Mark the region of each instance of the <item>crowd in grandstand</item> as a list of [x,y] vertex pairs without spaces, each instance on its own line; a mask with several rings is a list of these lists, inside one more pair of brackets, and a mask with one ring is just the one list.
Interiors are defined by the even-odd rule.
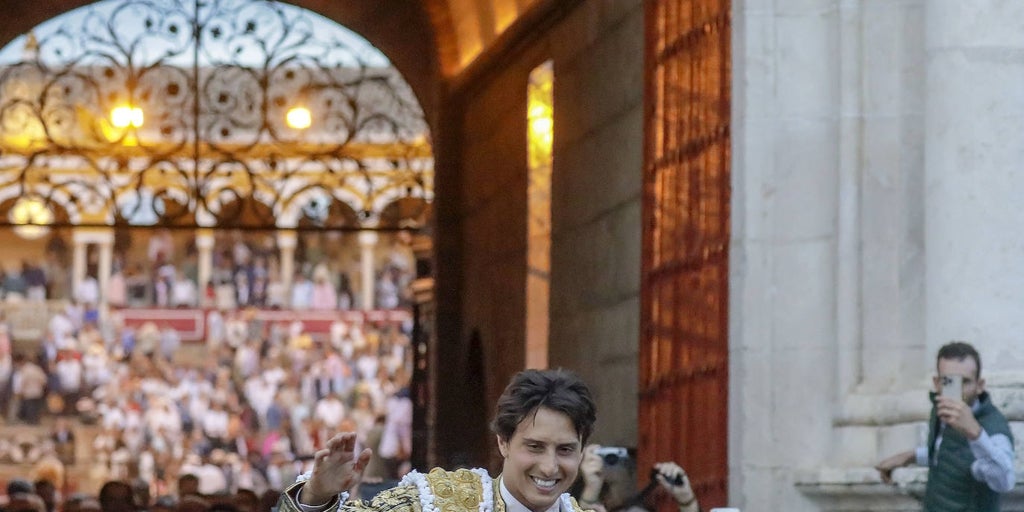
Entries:
[[[96,489],[108,480],[142,479],[158,494],[167,492],[182,474],[198,474],[201,494],[216,495],[246,489],[255,491],[278,490],[292,481],[321,442],[340,429],[354,429],[363,444],[374,447],[381,459],[373,476],[386,480],[397,477],[411,450],[411,402],[408,389],[411,360],[410,338],[400,325],[349,324],[339,320],[328,339],[317,343],[297,322],[271,330],[247,320],[245,314],[231,314],[222,333],[211,335],[202,361],[180,361],[176,332],[150,325],[137,330],[88,322],[88,312],[73,305],[54,316],[37,355],[12,354],[4,327],[0,325],[0,379],[10,383],[0,394],[0,401],[6,405],[9,423],[38,424],[43,414],[51,413],[92,427],[98,434],[88,441],[89,482],[80,482],[81,489]],[[68,426],[62,419],[51,442],[27,447],[14,440],[0,442],[0,461],[32,462],[63,454],[65,464],[74,453],[56,441]]]
[[[383,244],[375,261],[374,304],[364,305],[356,292],[360,263],[350,258],[339,258],[336,246],[328,251],[316,235],[300,236],[295,255],[295,270],[288,288],[281,273],[279,252],[274,235],[243,234],[238,232],[220,234],[211,256],[212,272],[205,284],[199,282],[198,253],[194,240],[175,241],[168,230],[154,232],[144,248],[131,246],[129,242],[117,243],[106,291],[106,302],[115,307],[215,307],[221,309],[244,307],[329,310],[366,309],[391,309],[410,305],[404,292],[414,276],[413,260],[406,233],[392,234],[389,243]],[[23,261],[18,265],[8,265],[0,271],[0,298],[73,299],[82,304],[98,303],[100,295],[96,253],[90,253],[87,276],[79,283],[70,283],[70,248],[58,233],[46,245],[46,257],[37,262]],[[349,265],[338,262],[346,259]]]
[[[332,272],[324,259],[300,260],[293,288],[287,292],[274,289],[276,258],[242,241],[216,255],[210,293],[198,294],[189,250],[181,259],[167,260],[173,252],[157,245],[150,264],[115,265],[109,297],[113,306],[207,306],[206,338],[199,357],[183,356],[181,335],[169,325],[126,326],[115,312],[102,316],[95,306],[95,279],[75,290],[66,307],[52,316],[36,351],[14,351],[8,325],[0,320],[0,414],[8,426],[52,424],[51,434],[0,438],[0,462],[34,468],[23,476],[30,480],[51,482],[58,491],[69,489],[66,468],[73,463],[79,476],[72,487],[86,506],[110,482],[131,482],[148,493],[145,508],[158,508],[157,496],[177,502],[192,492],[178,487],[196,477],[194,495],[206,497],[273,495],[309,466],[311,456],[322,442],[339,430],[355,430],[361,444],[375,449],[375,457],[366,473],[368,485],[397,478],[407,467],[411,446],[412,403],[409,391],[409,370],[412,365],[408,324],[344,320],[339,317],[326,337],[312,337],[300,320],[267,324],[250,313],[252,307],[299,309],[343,309],[354,306],[343,273]],[[65,288],[46,267],[25,263],[22,269],[0,277],[0,291],[30,300],[50,297]],[[378,274],[377,308],[402,307],[402,291],[411,277],[411,262],[392,250]],[[181,281],[190,281],[194,294],[179,290]],[[60,259],[59,252],[48,250],[50,259]]]

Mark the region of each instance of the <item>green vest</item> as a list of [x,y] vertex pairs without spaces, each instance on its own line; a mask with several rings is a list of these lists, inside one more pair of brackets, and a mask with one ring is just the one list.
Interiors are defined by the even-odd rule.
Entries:
[[[975,480],[971,472],[971,466],[975,459],[966,438],[959,432],[951,428],[944,428],[942,434],[942,441],[937,454],[934,447],[939,425],[935,407],[933,406],[930,423],[928,446],[930,463],[924,501],[924,512],[998,512],[1000,508],[1000,495],[989,488],[986,483]],[[986,391],[979,396],[980,409],[974,414],[983,429],[990,435],[1004,434],[1014,443],[1007,420],[991,403],[989,395]],[[934,403],[934,392],[931,397]]]

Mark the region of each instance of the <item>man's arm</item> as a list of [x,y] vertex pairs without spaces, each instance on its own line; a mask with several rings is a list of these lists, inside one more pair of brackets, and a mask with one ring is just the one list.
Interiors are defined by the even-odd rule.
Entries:
[[912,450],[910,451],[900,452],[881,461],[874,467],[879,471],[881,479],[885,483],[892,483],[892,471],[897,468],[910,465],[919,459],[917,451]]
[[578,502],[582,508],[594,510],[597,512],[606,512],[601,502],[601,498],[600,493],[604,483],[602,471],[604,463],[602,458],[596,454],[596,450],[601,446],[597,444],[590,444],[584,449],[584,453],[579,472],[584,484],[579,497]]
[[1002,434],[989,435],[982,429],[980,436],[975,440],[969,441],[969,445],[976,460],[972,464],[971,469],[973,477],[977,480],[986,483],[993,491],[1001,493],[1012,490],[1016,482],[1013,447],[1008,437]]

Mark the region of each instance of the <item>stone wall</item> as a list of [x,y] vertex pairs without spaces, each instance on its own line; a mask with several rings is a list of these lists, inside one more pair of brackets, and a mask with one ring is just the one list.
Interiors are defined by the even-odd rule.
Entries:
[[[849,2],[832,0],[740,1],[734,5],[734,185],[730,323],[730,503],[746,510],[916,510],[926,472],[920,468],[898,471],[896,486],[882,485],[872,466],[884,457],[924,442],[935,351],[950,339],[967,339],[979,348],[989,389],[1019,435],[1023,425],[1019,341],[1024,295],[1018,261],[1024,249],[1021,210],[1009,196],[1024,197],[1024,183],[1017,169],[1024,147],[1020,134],[1024,99],[1016,86],[1024,76],[1024,40],[1020,35],[1023,4],[995,1],[966,4],[954,1]],[[1012,493],[1004,509],[1020,509],[1021,497]]]
[[524,365],[527,195],[526,138],[526,96],[528,75],[533,68],[551,58],[554,66],[554,133],[549,366],[575,369],[592,385],[597,398],[600,418],[595,440],[607,444],[636,445],[637,372],[640,248],[640,196],[642,151],[643,19],[642,1],[584,1],[481,77],[461,99],[464,114],[460,136],[460,207],[456,219],[438,219],[439,230],[457,221],[462,237],[462,338],[467,341],[476,329],[484,346],[484,367],[488,369],[486,403],[491,406],[510,376]]

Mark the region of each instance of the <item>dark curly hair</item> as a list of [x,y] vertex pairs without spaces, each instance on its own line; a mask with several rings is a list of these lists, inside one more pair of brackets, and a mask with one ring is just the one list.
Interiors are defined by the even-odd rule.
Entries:
[[534,414],[541,407],[564,413],[570,418],[583,444],[587,443],[596,420],[596,408],[588,387],[575,373],[563,369],[545,370],[531,370],[520,371],[511,380],[498,400],[494,419],[491,424],[492,431],[505,440],[511,439],[517,427],[527,416]]

